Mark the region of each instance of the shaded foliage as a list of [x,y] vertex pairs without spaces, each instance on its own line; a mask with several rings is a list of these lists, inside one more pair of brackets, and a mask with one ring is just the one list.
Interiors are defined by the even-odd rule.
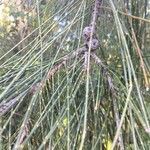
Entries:
[[[150,100],[149,90],[150,86],[149,49],[149,27],[150,21],[148,20],[150,16],[149,11],[150,7],[148,1],[130,1],[126,0],[122,1],[112,0],[107,1],[95,0],[80,1],[68,0],[47,0],[25,1],[33,3],[21,3],[22,1],[18,5],[14,3],[6,4],[9,9],[7,16],[13,15],[13,25],[7,30],[7,25],[1,24],[1,33],[0,42],[1,48],[0,63],[0,106],[1,126],[0,130],[1,138],[0,142],[3,149],[89,149],[104,149],[108,150],[112,148],[119,149],[149,149],[150,121],[149,111],[150,104]],[[99,44],[92,48],[93,40],[97,40]],[[86,27],[90,28],[90,34],[87,33]],[[17,12],[13,10],[18,6]]]

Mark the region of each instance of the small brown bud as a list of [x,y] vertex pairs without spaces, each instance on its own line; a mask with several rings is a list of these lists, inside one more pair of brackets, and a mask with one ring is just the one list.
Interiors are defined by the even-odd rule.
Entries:
[[99,46],[99,41],[97,39],[93,39],[87,43],[87,45],[89,48],[91,43],[91,49],[94,50],[98,48]]
[[[92,27],[90,26],[88,26],[84,28],[83,33],[83,38],[86,39],[90,38],[90,37],[92,33]],[[95,34],[95,31],[93,29],[93,34]]]

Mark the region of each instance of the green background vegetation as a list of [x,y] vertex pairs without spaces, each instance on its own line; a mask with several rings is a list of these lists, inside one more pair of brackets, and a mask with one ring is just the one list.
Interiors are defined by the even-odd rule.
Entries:
[[85,58],[83,54],[69,59],[60,67],[58,66],[61,62],[64,56],[69,56],[84,44],[82,37],[83,28],[89,25],[91,17],[92,7],[95,1],[93,0],[25,0],[27,1],[15,0],[9,1],[3,0],[0,6],[0,136],[0,149],[41,149],[72,150],[83,149],[88,150],[113,149],[129,149],[150,150],[150,59],[150,0],[108,0],[103,1],[97,24],[96,34],[100,42],[100,47],[94,52],[105,67],[100,65],[92,59],[90,59],[90,70],[88,74],[84,69]]

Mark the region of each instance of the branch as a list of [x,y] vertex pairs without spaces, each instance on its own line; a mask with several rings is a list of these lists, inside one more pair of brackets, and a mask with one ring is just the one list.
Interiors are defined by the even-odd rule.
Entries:
[[95,4],[92,12],[91,22],[89,26],[86,26],[83,30],[83,34],[82,34],[85,46],[87,48],[87,52],[90,47],[91,49],[92,50],[97,50],[95,49],[99,48],[99,44],[100,46],[98,38],[96,36],[96,23],[100,13],[100,9],[102,2],[102,0],[95,0]]

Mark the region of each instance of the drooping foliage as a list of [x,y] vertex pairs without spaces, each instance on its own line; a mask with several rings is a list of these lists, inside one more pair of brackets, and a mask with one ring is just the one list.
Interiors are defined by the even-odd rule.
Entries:
[[109,0],[107,1],[101,0],[13,0],[10,2],[3,0],[0,6],[0,92],[0,144],[2,149],[65,149],[71,150],[82,149],[104,149],[108,150],[113,149],[148,149],[150,140],[150,96],[149,92],[150,84],[150,63],[149,54],[150,34],[149,30],[150,24],[150,2],[147,0],[143,1],[119,0]]

